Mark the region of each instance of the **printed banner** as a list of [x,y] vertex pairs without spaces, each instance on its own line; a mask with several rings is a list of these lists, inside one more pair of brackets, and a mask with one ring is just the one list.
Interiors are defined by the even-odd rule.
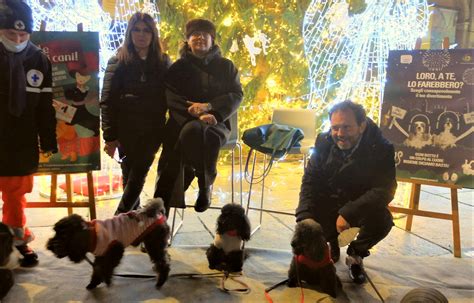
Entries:
[[53,104],[56,110],[57,126],[56,131],[58,140],[59,152],[48,159],[40,158],[39,172],[69,173],[76,172],[84,172],[100,169],[99,104],[99,42],[98,33],[92,32],[34,32],[31,38],[32,42],[39,46],[52,62],[53,86]]
[[474,189],[474,104],[473,100],[474,84],[474,49],[453,49],[451,50],[433,50],[391,51],[388,58],[387,77],[381,115],[381,128],[385,137],[395,145],[396,153],[397,177],[426,180],[441,183],[451,183]]

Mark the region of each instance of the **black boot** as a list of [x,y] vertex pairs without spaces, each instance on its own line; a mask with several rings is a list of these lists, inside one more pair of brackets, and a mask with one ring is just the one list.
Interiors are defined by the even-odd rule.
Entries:
[[38,255],[29,247],[25,244],[23,245],[15,246],[23,257],[24,258],[20,260],[20,266],[23,267],[33,267],[37,265],[39,263],[38,259]]
[[210,187],[205,187],[207,188],[200,188],[199,191],[198,195],[194,208],[196,212],[202,212],[206,211],[209,207],[211,203],[210,197],[211,193]]

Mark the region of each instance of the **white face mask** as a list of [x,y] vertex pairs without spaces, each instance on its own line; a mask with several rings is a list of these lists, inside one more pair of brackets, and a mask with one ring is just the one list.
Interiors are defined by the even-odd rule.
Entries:
[[0,35],[0,43],[2,43],[7,50],[14,53],[18,53],[22,51],[26,48],[27,45],[29,40],[27,40],[21,43],[16,43]]

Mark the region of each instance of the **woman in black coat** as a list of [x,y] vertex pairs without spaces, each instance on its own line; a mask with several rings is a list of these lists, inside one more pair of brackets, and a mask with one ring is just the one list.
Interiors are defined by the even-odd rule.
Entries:
[[170,116],[166,128],[166,137],[164,141],[164,150],[160,159],[159,174],[155,195],[164,199],[167,209],[171,206],[184,207],[184,193],[194,178],[198,178],[199,192],[195,205],[195,211],[204,212],[210,206],[210,187],[213,183],[217,174],[216,166],[220,148],[225,144],[231,132],[230,117],[235,114],[243,98],[242,88],[240,83],[238,71],[231,61],[221,56],[220,49],[215,43],[215,25],[206,19],[193,19],[186,24],[186,41],[180,52],[181,58],[171,66],[166,77],[166,93]]
[[143,187],[147,173],[162,142],[166,111],[167,109],[164,88],[164,76],[170,65],[169,58],[162,50],[155,21],[149,14],[137,12],[131,18],[127,28],[123,45],[115,56],[110,59],[105,74],[101,102],[102,131],[105,142],[104,151],[112,158],[118,149],[122,171],[124,191],[116,213],[123,213],[137,208],[140,203],[139,197]]

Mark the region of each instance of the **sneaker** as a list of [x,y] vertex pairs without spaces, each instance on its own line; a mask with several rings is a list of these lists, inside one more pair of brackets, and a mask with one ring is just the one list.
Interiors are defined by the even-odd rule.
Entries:
[[39,262],[38,260],[38,256],[28,245],[24,244],[24,245],[15,246],[23,257],[20,261],[20,266],[23,267],[32,267],[36,266]]
[[361,257],[357,255],[348,255],[346,258],[346,265],[348,265],[349,269],[349,275],[353,282],[357,284],[361,284],[365,282],[366,278],[364,271],[362,257]]
[[331,257],[334,263],[336,263],[339,261],[340,257],[340,249],[338,245],[337,238],[336,241],[333,241],[329,242],[330,247]]
[[198,197],[195,204],[194,208],[196,212],[202,212],[206,211],[209,207],[211,203],[210,200],[210,189],[209,187],[204,189],[199,189]]
[[148,253],[148,252],[143,241],[142,243],[141,241],[140,246],[140,251],[144,253]]

